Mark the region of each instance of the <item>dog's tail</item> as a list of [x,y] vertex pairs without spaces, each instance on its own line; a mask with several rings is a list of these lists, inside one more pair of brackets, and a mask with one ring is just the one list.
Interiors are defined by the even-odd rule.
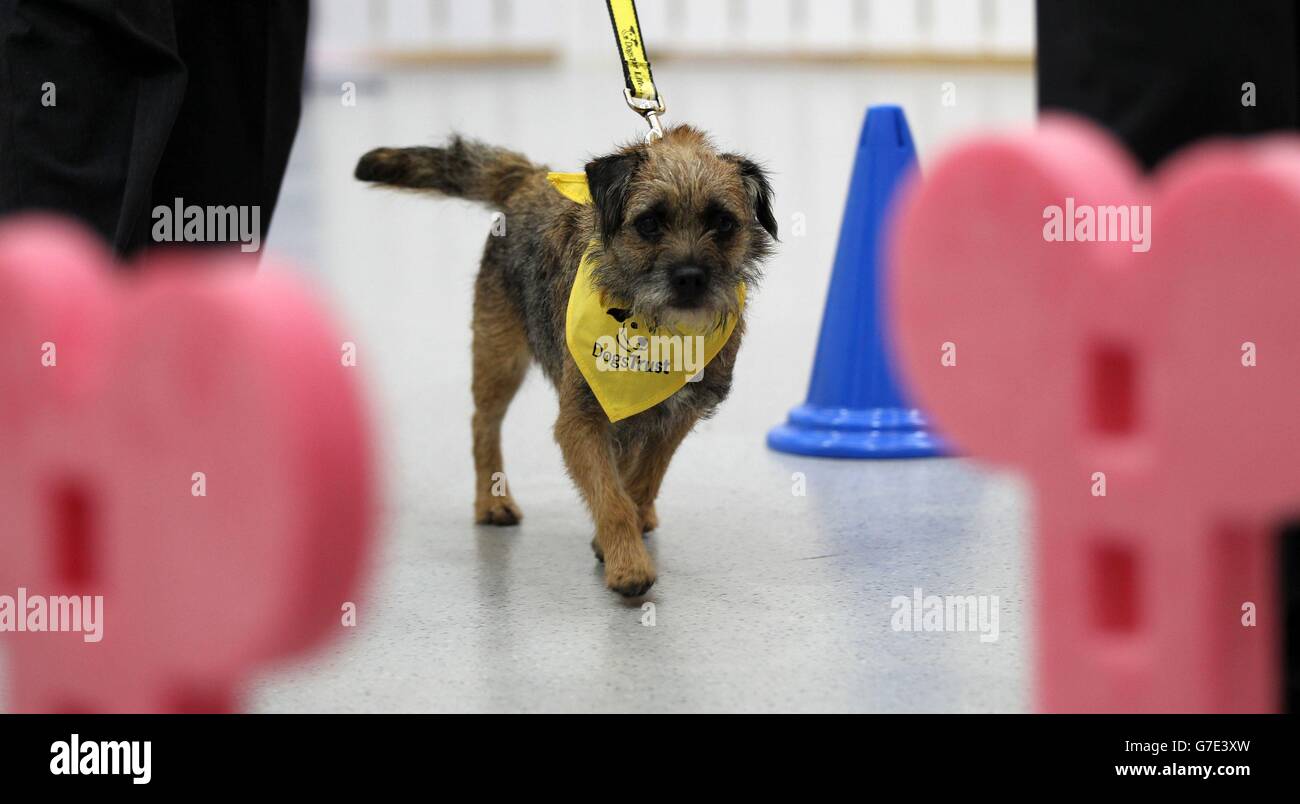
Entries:
[[529,178],[545,170],[517,152],[466,139],[456,135],[444,147],[377,148],[367,153],[357,162],[354,175],[357,179],[393,187],[435,192],[481,202],[500,207]]

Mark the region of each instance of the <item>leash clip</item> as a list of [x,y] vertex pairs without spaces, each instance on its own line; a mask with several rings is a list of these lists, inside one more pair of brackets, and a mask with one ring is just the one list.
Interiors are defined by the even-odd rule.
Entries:
[[650,129],[647,133],[645,139],[647,144],[663,138],[664,134],[659,117],[665,113],[666,107],[662,94],[657,94],[656,99],[652,101],[633,96],[630,90],[625,87],[624,92],[625,101],[630,108],[645,119]]

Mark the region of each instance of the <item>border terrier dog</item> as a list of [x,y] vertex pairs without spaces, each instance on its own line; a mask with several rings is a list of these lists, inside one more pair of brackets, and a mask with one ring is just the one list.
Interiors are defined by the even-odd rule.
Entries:
[[[656,570],[642,537],[658,525],[654,502],[672,455],[698,421],[711,415],[729,393],[735,359],[744,333],[743,311],[735,293],[739,282],[754,288],[778,235],[767,174],[744,156],[719,152],[699,129],[677,125],[656,142],[629,145],[585,164],[593,205],[578,204],[562,195],[547,180],[548,169],[508,150],[457,137],[443,147],[378,148],[362,156],[355,169],[357,180],[483,202],[507,215],[507,234],[488,237],[475,285],[472,332],[473,451],[476,475],[475,519],[481,524],[514,525],[522,519],[521,510],[510,495],[493,496],[494,473],[504,473],[500,436],[502,420],[531,363],[535,360],[558,392],[560,410],[553,430],[568,471],[590,510],[596,528],[592,548],[605,565],[605,585],[625,596],[642,596],[656,581]],[[738,320],[732,335],[702,374],[662,403],[611,424],[566,347],[566,309],[579,262],[593,240],[593,286],[647,320],[664,323]]]

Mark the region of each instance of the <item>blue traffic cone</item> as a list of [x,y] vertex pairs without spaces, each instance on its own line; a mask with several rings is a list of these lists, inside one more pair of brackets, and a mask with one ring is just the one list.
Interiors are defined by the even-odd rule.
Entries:
[[901,180],[917,166],[915,148],[902,108],[886,105],[869,107],[861,133],[806,402],[791,411],[787,422],[769,431],[767,445],[774,450],[812,456],[848,458],[895,458],[936,456],[944,452],[943,444],[929,429],[923,413],[903,400],[882,335],[882,252],[883,226]]

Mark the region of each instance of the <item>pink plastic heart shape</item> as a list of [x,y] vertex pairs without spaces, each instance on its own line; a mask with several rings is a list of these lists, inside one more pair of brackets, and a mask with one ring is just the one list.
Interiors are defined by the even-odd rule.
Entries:
[[10,661],[9,708],[19,711],[161,712],[234,710],[243,679],[269,661],[299,653],[342,627],[341,606],[355,600],[370,545],[373,498],[370,439],[354,369],[340,361],[341,340],[300,283],[275,270],[253,273],[238,255],[163,252],[147,258],[126,280],[110,272],[111,258],[79,228],[42,218],[10,221],[0,228],[0,408],[5,448],[0,454],[0,509],[6,513],[0,545],[0,595],[53,599],[103,595],[101,639],[91,642],[84,631],[2,633]]
[[[1294,410],[1300,391],[1300,318],[1293,312],[1300,285],[1294,266],[1300,243],[1300,142],[1294,139],[1206,145],[1179,156],[1149,183],[1108,136],[1083,122],[1055,118],[1031,134],[976,138],[948,152],[906,196],[896,224],[890,290],[895,348],[911,388],[945,433],[970,454],[1027,474],[1035,499],[1036,627],[1039,707],[1051,711],[1268,711],[1277,709],[1280,611],[1275,562],[1277,524],[1300,504],[1300,433]],[[1066,239],[1052,223],[1063,219],[1077,237]]]

